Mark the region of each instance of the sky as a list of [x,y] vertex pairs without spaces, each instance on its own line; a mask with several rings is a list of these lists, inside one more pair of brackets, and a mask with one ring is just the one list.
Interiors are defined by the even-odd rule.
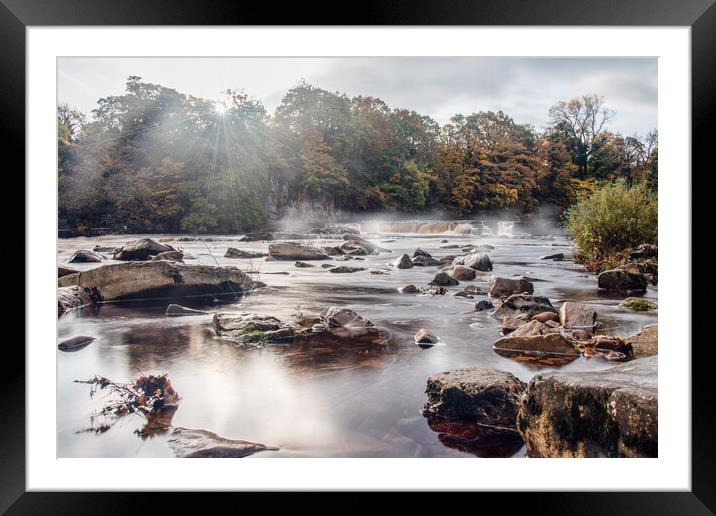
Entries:
[[272,114],[287,91],[301,80],[330,91],[381,98],[392,108],[410,108],[446,124],[454,114],[502,110],[517,122],[543,129],[547,123],[549,107],[559,101],[594,93],[604,97],[606,107],[617,112],[608,129],[627,135],[643,135],[657,127],[657,58],[529,58],[507,57],[393,57],[325,58],[86,58],[68,57],[58,59],[58,101],[88,113],[95,107],[98,98],[122,94],[127,76],[139,75],[147,82],[160,84],[186,94],[219,100],[224,89],[243,89],[250,96],[261,101]]

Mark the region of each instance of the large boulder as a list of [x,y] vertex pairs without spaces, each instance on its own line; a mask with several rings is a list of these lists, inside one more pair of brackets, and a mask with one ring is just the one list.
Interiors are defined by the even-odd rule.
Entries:
[[234,267],[217,267],[205,265],[191,265],[165,261],[148,261],[106,265],[87,271],[83,271],[78,274],[77,285],[81,288],[89,290],[97,301],[111,301],[127,299],[154,298],[174,298],[198,295],[216,296],[229,294],[240,295],[254,287],[254,283],[245,273]]
[[144,261],[149,259],[153,256],[169,251],[176,250],[171,246],[160,243],[150,238],[145,238],[133,241],[127,243],[116,251],[113,256],[115,260],[130,261]]
[[619,291],[642,292],[647,289],[647,280],[644,274],[617,269],[601,272],[597,279],[599,289],[611,291]]
[[493,271],[493,266],[489,256],[485,253],[471,253],[464,257],[462,263],[464,265],[479,271]]
[[255,259],[265,257],[266,253],[251,251],[242,250],[237,248],[229,247],[225,253],[224,257],[228,258],[245,259]]
[[318,248],[306,244],[291,242],[278,242],[269,244],[268,251],[269,258],[275,260],[320,260],[329,259],[328,255]]
[[102,261],[102,257],[98,254],[92,251],[84,250],[78,250],[69,257],[67,261],[69,263],[94,263]]
[[524,293],[531,294],[534,292],[534,287],[531,281],[524,278],[512,278],[496,277],[490,285],[489,294],[492,297],[507,297],[513,294],[520,294]]
[[508,427],[514,427],[520,399],[527,385],[509,373],[495,369],[475,368],[453,370],[433,375],[428,378],[426,392],[428,400],[422,410],[424,416],[464,420],[481,424]]
[[205,430],[176,427],[167,440],[169,446],[177,457],[186,458],[239,458],[248,456],[260,451],[271,450],[278,450],[278,448],[248,441],[227,439]]
[[519,294],[513,294],[503,301],[493,315],[500,320],[505,317],[516,317],[525,316],[530,317],[546,312],[551,312],[557,314],[558,312],[552,305],[548,298],[542,296],[538,296]]
[[281,320],[269,315],[244,312],[236,313],[216,313],[213,317],[213,326],[217,336],[229,337],[241,335],[247,328],[254,331],[262,331],[264,332],[278,330],[283,324]]
[[539,374],[531,380],[521,403],[517,419],[517,427],[525,442],[529,457],[658,457],[658,373],[657,356],[639,359],[610,369],[593,372],[568,372]]
[[592,332],[596,323],[597,313],[592,306],[585,304],[567,301],[562,304],[559,311],[559,323],[566,328],[570,328],[583,329]]
[[475,269],[464,265],[454,265],[448,272],[450,276],[459,281],[470,281],[475,279],[476,275]]
[[658,352],[658,323],[655,323],[642,327],[639,333],[626,339],[627,344],[631,345],[632,351],[636,358],[641,358],[656,355]]
[[432,257],[430,253],[427,251],[421,248],[417,248],[414,252],[413,254],[413,258],[420,256],[422,256],[430,258]]

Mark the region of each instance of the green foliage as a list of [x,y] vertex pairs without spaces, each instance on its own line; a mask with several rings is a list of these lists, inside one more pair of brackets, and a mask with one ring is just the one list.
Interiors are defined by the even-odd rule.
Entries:
[[625,179],[619,179],[613,182],[606,183],[596,189],[592,194],[582,198],[565,213],[566,230],[575,242],[579,254],[584,261],[610,259],[644,243],[657,244],[658,207],[656,194],[644,183],[629,185]]
[[603,125],[593,128],[569,126],[572,114],[586,121],[603,114],[600,97],[592,96],[556,104],[550,112],[553,124],[541,133],[500,111],[457,115],[442,127],[433,119],[407,109],[392,109],[380,99],[327,91],[303,82],[290,89],[272,117],[267,114],[261,103],[236,90],[226,90],[220,111],[213,101],[183,94],[131,75],[124,94],[99,99],[89,119],[63,105],[58,110],[58,160],[60,228],[101,227],[138,232],[233,233],[268,228],[276,214],[295,203],[306,203],[353,212],[389,210],[415,214],[436,209],[463,218],[479,211],[508,209],[528,216],[547,203],[565,209],[601,181],[623,178],[632,183],[645,183],[655,191],[658,174],[657,132],[642,139],[609,133]]

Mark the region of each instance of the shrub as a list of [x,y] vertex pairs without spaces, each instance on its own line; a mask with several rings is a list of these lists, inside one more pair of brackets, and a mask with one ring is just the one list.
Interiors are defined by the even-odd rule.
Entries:
[[658,233],[658,206],[656,194],[644,183],[629,185],[621,179],[614,182],[604,184],[596,189],[589,195],[584,197],[569,209],[565,215],[565,227],[567,232],[574,241],[577,249],[575,255],[578,261],[585,263],[590,270],[600,270],[617,265],[623,261],[627,251],[645,243],[656,244]]

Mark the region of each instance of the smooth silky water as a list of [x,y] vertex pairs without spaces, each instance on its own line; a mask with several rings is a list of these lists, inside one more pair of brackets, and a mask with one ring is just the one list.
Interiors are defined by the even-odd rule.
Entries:
[[[549,232],[555,237],[510,237],[511,224],[500,224],[490,236],[448,233],[431,234],[426,226],[416,225],[413,233],[389,233],[407,228],[366,223],[363,229],[372,233],[362,235],[393,252],[335,264],[385,269],[387,275],[373,275],[367,271],[345,274],[330,273],[316,260],[313,268],[296,268],[293,261],[240,260],[222,257],[228,247],[266,251],[268,242],[238,242],[240,236],[214,236],[212,241],[168,241],[190,256],[186,263],[233,265],[251,272],[270,287],[229,304],[199,306],[183,299],[181,304],[211,311],[251,311],[288,319],[298,313],[317,314],[328,305],[346,306],[390,332],[395,344],[391,349],[358,355],[354,350],[274,344],[261,348],[243,348],[213,337],[210,315],[171,318],[164,315],[168,300],[108,304],[77,310],[58,318],[58,341],[77,335],[95,336],[97,341],[76,352],[57,352],[57,409],[58,453],[59,457],[173,457],[166,441],[170,431],[142,437],[136,433],[147,421],[134,414],[119,418],[108,431],[96,432],[102,421],[92,421],[91,414],[102,407],[104,392],[100,391],[90,400],[88,385],[73,382],[99,374],[117,381],[129,381],[141,373],[166,372],[182,398],[171,425],[209,430],[227,438],[255,441],[281,448],[255,454],[251,458],[290,457],[524,457],[526,450],[519,439],[487,438],[472,446],[446,437],[439,426],[433,430],[420,412],[428,375],[456,368],[480,366],[507,370],[526,382],[537,373],[555,370],[598,370],[614,365],[601,358],[581,358],[558,368],[505,358],[492,351],[492,345],[500,336],[498,322],[485,312],[474,312],[474,304],[485,296],[463,299],[450,296],[471,282],[462,282],[447,295],[400,294],[396,289],[405,282],[425,287],[440,268],[423,266],[398,271],[388,264],[397,257],[421,247],[438,257],[462,252],[458,249],[440,249],[442,239],[451,244],[490,244],[495,276],[525,275],[535,279],[535,294],[547,296],[551,301],[573,300],[597,305],[600,334],[633,335],[645,324],[656,322],[656,314],[625,311],[618,306],[622,298],[598,294],[594,275],[588,274],[571,261],[540,260],[541,256],[562,252],[570,258],[570,243],[555,227]],[[96,245],[117,246],[138,237],[165,238],[169,235],[117,235],[91,238],[61,239],[58,244],[58,265],[78,249],[91,249]],[[438,345],[421,350],[412,339],[418,328],[428,328],[441,338]],[[657,288],[650,286],[645,297],[656,300]],[[71,264],[76,269],[88,269],[102,264]],[[328,240],[305,240],[314,245],[336,243]],[[439,225],[434,230],[465,229]]]

